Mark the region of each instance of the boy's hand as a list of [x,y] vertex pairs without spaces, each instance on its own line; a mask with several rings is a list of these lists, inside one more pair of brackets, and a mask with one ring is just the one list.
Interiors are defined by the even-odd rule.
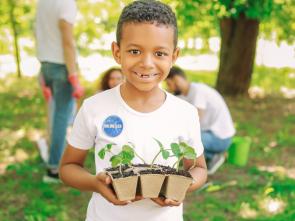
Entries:
[[151,200],[155,202],[157,204],[163,207],[168,206],[177,206],[181,205],[182,202],[179,202],[171,199],[167,199],[163,197],[160,197],[156,198],[151,198]]
[[96,186],[98,191],[106,200],[114,205],[122,205],[120,206],[126,205],[131,202],[127,201],[122,201],[118,200],[114,192],[111,188],[110,185],[112,182],[111,178],[106,173],[102,172],[98,174],[97,174],[96,178],[100,184]]
[[78,99],[82,97],[84,93],[84,89],[83,88],[80,84],[78,77],[78,75],[76,74],[70,74],[68,77],[68,81],[69,81],[73,88],[73,92],[72,95],[73,97]]

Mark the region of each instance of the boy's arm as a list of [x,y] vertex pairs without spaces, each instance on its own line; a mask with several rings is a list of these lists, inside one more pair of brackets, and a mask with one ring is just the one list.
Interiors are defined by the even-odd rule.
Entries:
[[207,179],[207,168],[204,156],[204,154],[203,154],[197,158],[196,158],[195,162],[194,160],[184,159],[183,164],[184,162],[184,168],[189,171],[195,181],[190,187],[189,186],[188,192],[191,192],[197,189],[198,189],[204,185]]
[[104,173],[100,173],[96,176],[91,174],[83,167],[88,151],[75,148],[70,145],[69,144],[63,155],[60,166],[60,177],[62,181],[72,187],[76,188],[80,190],[96,192],[100,193],[106,200],[115,205],[125,205],[129,203],[125,201],[119,201],[110,187],[111,181],[110,177]]

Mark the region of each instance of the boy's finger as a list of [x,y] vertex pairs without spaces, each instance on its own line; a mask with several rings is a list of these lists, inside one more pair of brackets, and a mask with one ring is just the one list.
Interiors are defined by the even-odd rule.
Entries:
[[164,201],[167,206],[178,206],[182,203],[174,200],[169,199],[165,199],[165,201]]
[[168,206],[166,205],[164,200],[160,198],[152,198],[150,199],[159,205],[163,207],[164,206]]
[[101,191],[100,194],[108,201],[114,205],[126,205],[130,202],[126,201],[122,201],[118,200],[115,194],[114,193],[109,187],[105,186],[104,186]]
[[108,175],[104,172],[99,172],[101,173],[97,174],[97,177],[100,181],[105,183],[106,184],[110,184],[111,183],[111,179],[109,175]]
[[135,199],[131,200],[133,202],[138,201],[144,199],[144,197],[140,196],[136,196]]
[[111,177],[107,175],[106,180],[105,178],[105,183],[108,185],[112,183]]

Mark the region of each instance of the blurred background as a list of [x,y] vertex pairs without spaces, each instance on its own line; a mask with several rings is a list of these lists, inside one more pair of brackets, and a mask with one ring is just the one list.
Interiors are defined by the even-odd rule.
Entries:
[[[217,88],[225,97],[233,117],[238,135],[250,137],[252,141],[247,164],[243,166],[237,166],[227,162],[215,175],[209,178],[207,187],[188,196],[185,205],[185,221],[259,220],[280,221],[295,220],[295,59],[295,0],[289,0],[162,0],[173,8],[177,15],[179,28],[179,46],[182,53],[176,64],[186,71],[190,80],[205,83]],[[31,221],[56,220],[83,220],[90,194],[81,192],[62,185],[47,184],[42,182],[42,176],[45,167],[41,159],[35,142],[46,133],[46,110],[37,79],[40,65],[35,55],[34,24],[37,0],[1,0],[0,7],[0,194],[0,220],[6,221],[25,220]],[[86,98],[96,92],[100,74],[116,64],[111,56],[110,45],[115,39],[116,22],[123,7],[131,1],[124,0],[77,0],[79,12],[75,29],[75,37],[78,50],[78,59],[82,83],[86,88]],[[93,172],[93,152],[87,161],[87,165]]]

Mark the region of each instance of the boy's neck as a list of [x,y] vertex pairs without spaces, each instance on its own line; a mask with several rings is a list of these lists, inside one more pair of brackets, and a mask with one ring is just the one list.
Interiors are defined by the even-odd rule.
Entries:
[[145,113],[152,112],[158,109],[165,102],[166,96],[165,92],[163,91],[158,87],[150,91],[140,91],[132,85],[128,83],[124,82],[120,87],[120,91],[122,99],[124,100],[127,105],[136,111]]

